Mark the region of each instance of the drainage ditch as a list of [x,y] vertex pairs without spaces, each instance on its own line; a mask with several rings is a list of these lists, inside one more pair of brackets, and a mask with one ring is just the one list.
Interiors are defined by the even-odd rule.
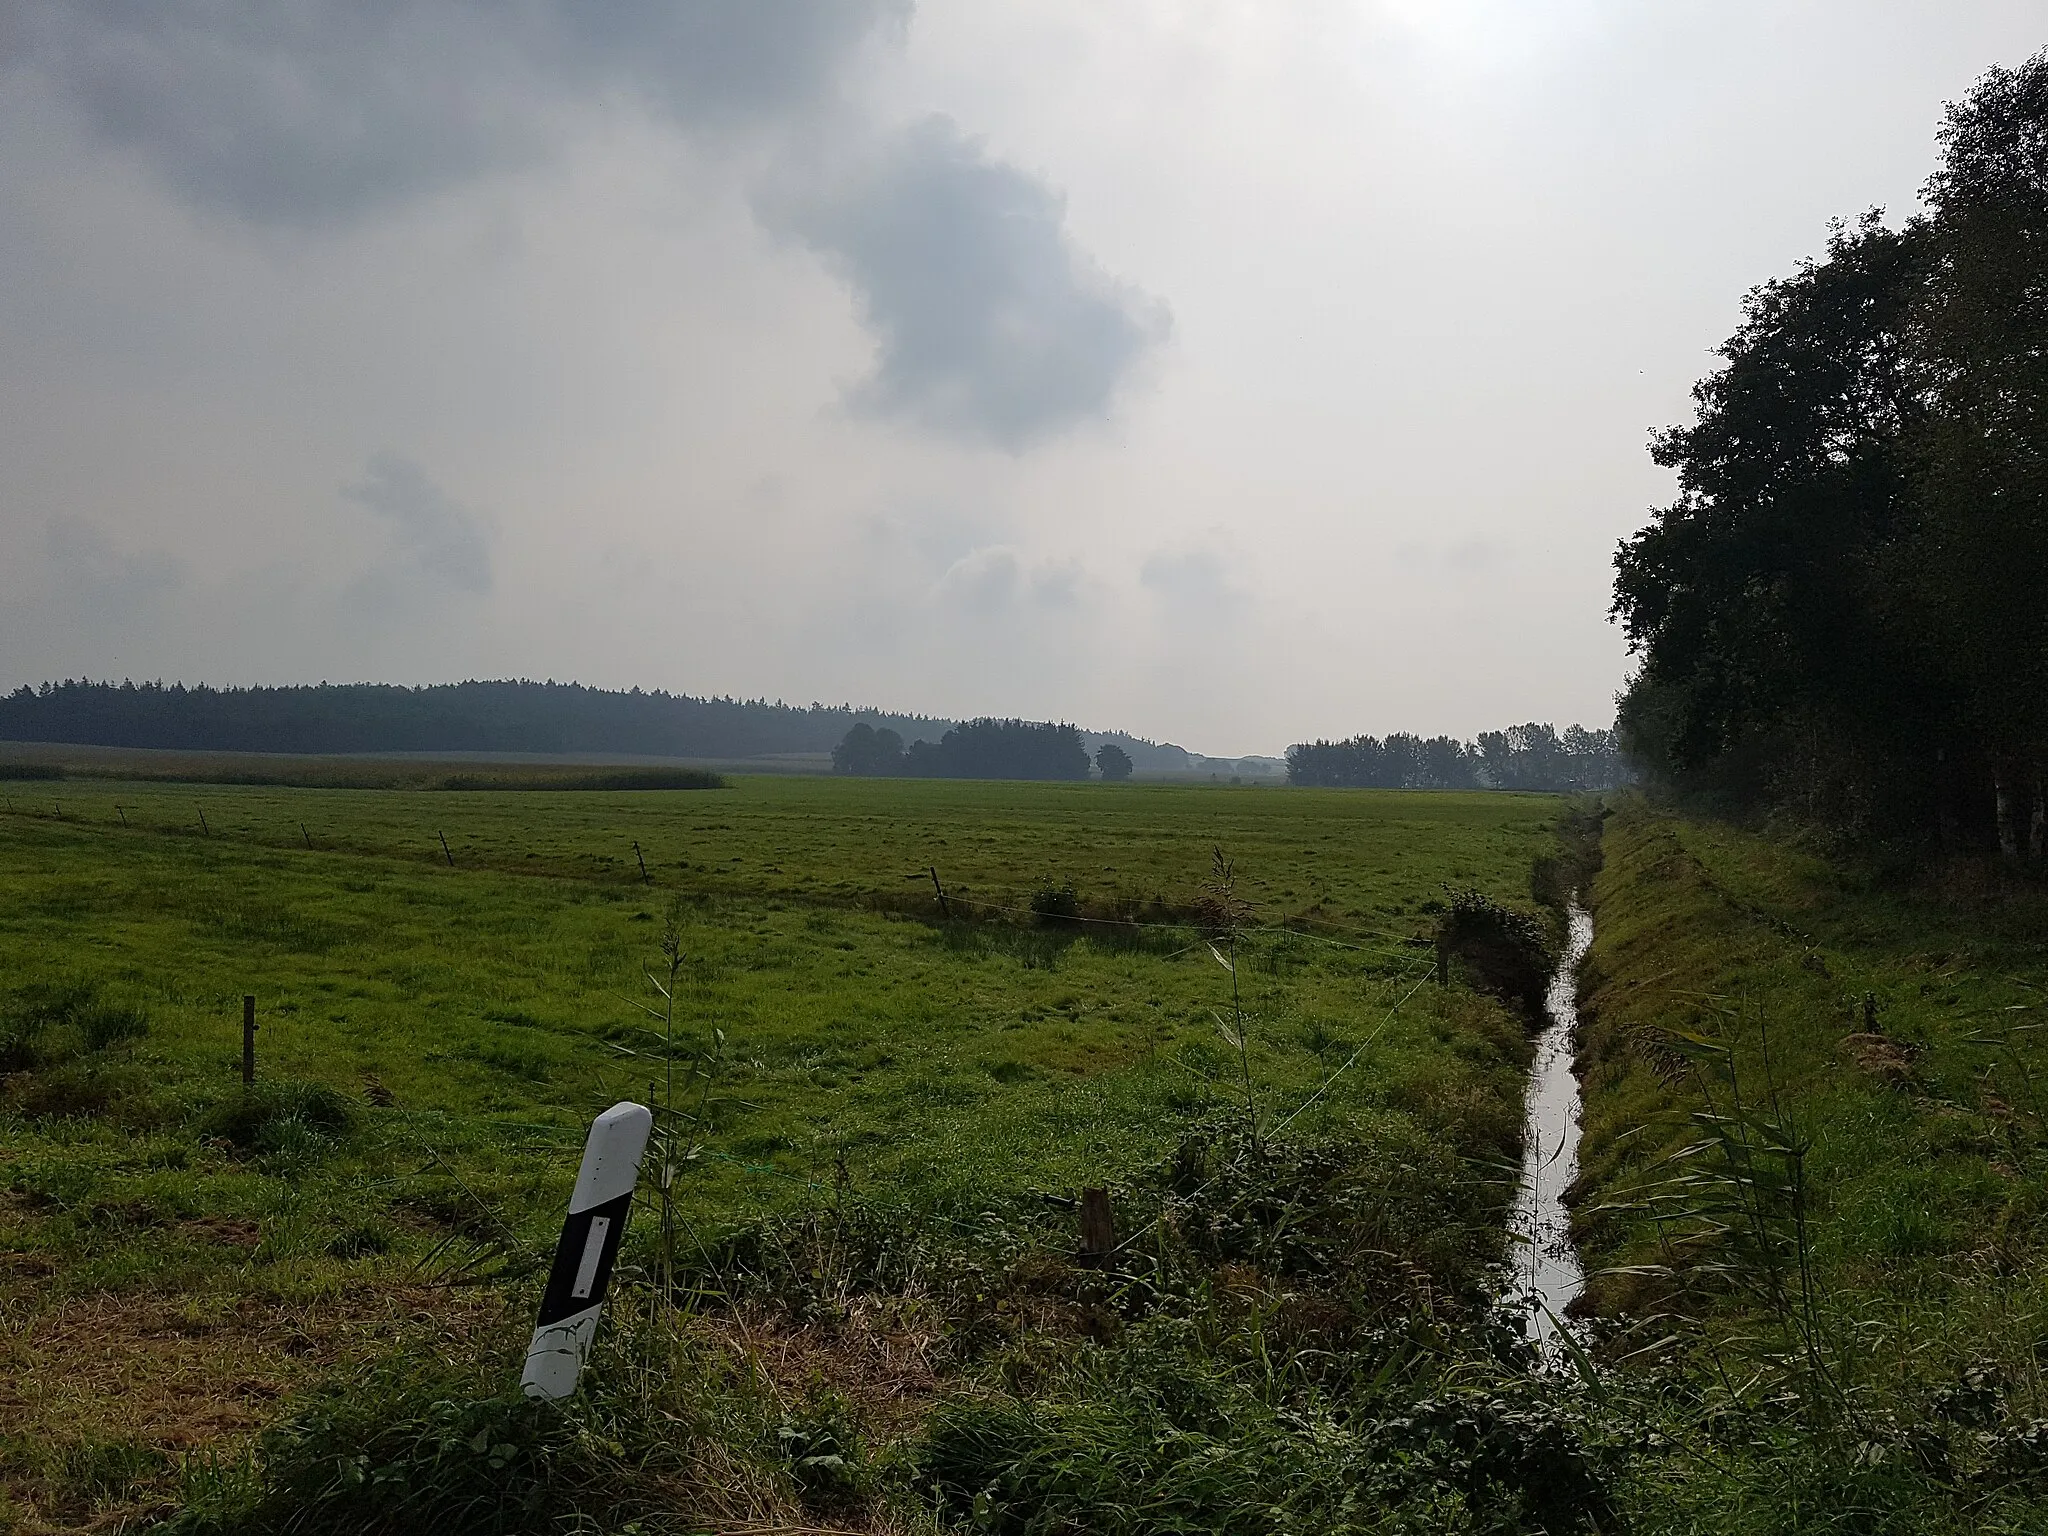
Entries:
[[1528,1336],[1540,1346],[1548,1343],[1561,1327],[1566,1308],[1584,1289],[1584,1271],[1572,1238],[1564,1195],[1577,1174],[1581,1121],[1581,1090],[1573,1069],[1577,1023],[1578,972],[1594,938],[1592,917],[1575,898],[1568,905],[1568,943],[1545,996],[1546,1024],[1539,1035],[1526,1098],[1523,1164],[1509,1230],[1513,1247],[1507,1301],[1526,1310]]

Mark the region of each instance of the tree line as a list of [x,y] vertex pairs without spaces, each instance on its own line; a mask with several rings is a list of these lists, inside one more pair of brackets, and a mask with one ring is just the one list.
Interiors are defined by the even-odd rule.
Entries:
[[951,722],[926,717],[831,706],[594,689],[574,682],[474,681],[418,687],[364,684],[240,688],[76,681],[22,688],[0,699],[0,740],[191,750],[326,754],[417,752],[591,753],[720,758],[828,752],[856,721],[901,732],[936,734]]
[[[1091,759],[1081,734],[1073,725],[983,717],[954,727],[937,740],[915,739],[907,748],[899,731],[862,722],[854,726],[833,750],[833,771],[849,775],[1064,781],[1089,779]],[[1105,780],[1116,781],[1130,778],[1133,758],[1114,742],[1104,742],[1092,760]]]
[[1926,212],[1892,229],[1875,213],[1835,227],[1824,257],[1752,292],[1719,369],[1694,388],[1694,419],[1653,438],[1655,461],[1678,472],[1678,497],[1617,552],[1613,608],[1638,662],[1617,720],[1627,749],[1655,778],[1700,803],[1748,813],[1788,811],[1854,839],[2042,858],[2048,853],[2048,186],[2048,51],[2014,70],[1994,69],[1944,115],[1937,167],[1922,191]]
[[1603,790],[1628,782],[1631,776],[1614,731],[1573,725],[1560,734],[1551,724],[1530,723],[1481,734],[1470,744],[1445,735],[1426,739],[1398,732],[1379,739],[1366,734],[1340,741],[1321,740],[1289,748],[1286,768],[1290,784],[1309,786],[1426,789],[1493,789],[1556,792]]

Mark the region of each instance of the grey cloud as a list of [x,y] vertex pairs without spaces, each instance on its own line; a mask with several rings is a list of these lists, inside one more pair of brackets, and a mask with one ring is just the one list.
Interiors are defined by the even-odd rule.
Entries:
[[256,221],[308,225],[343,219],[543,154],[550,136],[550,117],[570,99],[625,97],[680,125],[727,125],[809,102],[828,90],[838,66],[864,37],[907,16],[907,0],[270,0],[29,0],[0,37],[0,56],[53,82],[98,134],[147,160],[184,198]]
[[849,283],[880,346],[875,371],[852,393],[850,404],[867,413],[912,419],[925,426],[1016,451],[1105,413],[1135,364],[1170,328],[1165,307],[1105,273],[1069,239],[1060,196],[1017,167],[991,158],[949,118],[934,115],[890,138],[854,167],[763,199],[763,218],[817,249]]
[[1078,608],[1084,579],[1080,566],[1072,560],[1042,562],[1027,569],[1017,551],[1007,546],[988,546],[974,550],[951,564],[937,582],[933,595],[946,604],[989,617],[1013,611],[1021,604],[1046,611]]
[[486,529],[476,514],[450,498],[415,461],[386,451],[371,457],[364,481],[342,488],[346,497],[391,522],[405,566],[443,586],[474,594],[488,593],[492,584],[491,555]]
[[73,516],[54,519],[47,529],[45,552],[51,586],[85,609],[94,622],[107,623],[180,589],[186,581],[185,567],[174,557],[160,552],[137,554],[116,549],[94,524]]
[[162,665],[164,628],[191,598],[191,574],[181,560],[165,551],[118,547],[96,523],[68,514],[52,519],[37,537],[25,529],[18,545],[0,553],[0,655],[9,662],[10,686],[48,676],[153,674]]

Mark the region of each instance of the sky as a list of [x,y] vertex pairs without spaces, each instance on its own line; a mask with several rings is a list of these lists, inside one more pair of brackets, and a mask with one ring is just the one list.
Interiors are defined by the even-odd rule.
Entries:
[[78,676],[235,684],[520,676],[923,712],[1056,718],[1238,756],[1361,731],[1471,734],[1528,719],[1607,725],[1629,661],[1606,612],[1613,549],[1673,492],[1646,452],[1651,428],[1679,421],[1749,289],[1822,251],[1830,219],[1915,210],[1945,101],[2048,44],[2048,12],[1998,0],[812,0],[12,0],[0,13],[0,687]]

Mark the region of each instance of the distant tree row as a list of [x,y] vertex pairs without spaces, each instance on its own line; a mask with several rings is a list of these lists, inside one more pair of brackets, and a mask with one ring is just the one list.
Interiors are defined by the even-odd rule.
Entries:
[[1287,757],[1289,783],[1308,786],[1431,789],[1494,789],[1557,792],[1603,790],[1629,781],[1614,731],[1571,726],[1561,734],[1551,725],[1531,723],[1482,734],[1471,744],[1444,735],[1426,739],[1399,732],[1380,739],[1365,734],[1345,741],[1320,741],[1290,747]]
[[1631,753],[1657,779],[1699,802],[1745,812],[1786,811],[1855,839],[2048,859],[2048,52],[2013,70],[1995,69],[1946,114],[1939,165],[1922,192],[1928,212],[1889,229],[1875,215],[1837,228],[1823,259],[1749,294],[1741,327],[1720,351],[1725,365],[1694,388],[1695,418],[1656,437],[1653,457],[1678,475],[1678,498],[1618,551],[1613,607],[1639,663],[1617,722]]
[[[906,749],[898,731],[857,723],[832,751],[834,771],[849,775],[1071,781],[1090,778],[1090,758],[1080,732],[1073,725],[984,718],[955,726],[935,742],[918,738]],[[1107,780],[1128,779],[1133,764],[1130,756],[1113,743],[1105,743],[1094,758]]]
[[670,695],[664,692],[610,691],[554,682],[478,681],[420,687],[368,684],[216,689],[203,686],[67,681],[0,697],[0,739],[111,746],[316,754],[419,752],[597,753],[720,758],[828,752],[856,721],[892,730],[936,734],[951,722],[854,708]]

